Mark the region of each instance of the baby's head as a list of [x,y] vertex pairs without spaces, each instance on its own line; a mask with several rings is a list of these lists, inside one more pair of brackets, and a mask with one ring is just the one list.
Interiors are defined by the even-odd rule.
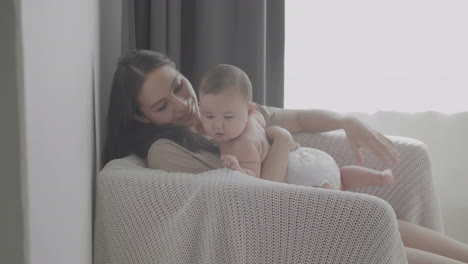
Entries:
[[223,142],[237,138],[241,135],[248,121],[248,119],[255,109],[255,104],[252,103],[252,85],[246,73],[238,67],[225,64],[220,64],[211,69],[202,77],[199,88],[199,97],[201,120],[204,128],[207,133],[218,141]]

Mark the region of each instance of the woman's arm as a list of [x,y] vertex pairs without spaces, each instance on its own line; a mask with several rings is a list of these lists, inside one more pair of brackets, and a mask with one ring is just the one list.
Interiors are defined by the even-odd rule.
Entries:
[[313,133],[326,132],[341,129],[345,131],[352,150],[359,163],[362,163],[362,156],[359,149],[362,147],[366,148],[376,155],[380,159],[390,165],[397,163],[399,160],[399,154],[392,142],[384,136],[357,118],[334,112],[325,110],[293,110],[276,108],[271,115],[269,125],[272,126],[280,126],[286,129],[292,133],[301,132],[309,132]]
[[318,133],[323,132],[331,131],[344,128],[344,123],[345,115],[337,113],[331,111],[314,109],[308,110],[299,110],[283,109],[277,108],[270,119],[269,126],[279,126],[285,128],[291,133],[304,132]]

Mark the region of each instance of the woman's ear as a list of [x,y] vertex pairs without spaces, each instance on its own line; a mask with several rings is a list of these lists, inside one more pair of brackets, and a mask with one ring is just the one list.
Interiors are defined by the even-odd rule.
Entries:
[[145,116],[141,112],[141,114],[134,113],[136,114],[133,114],[133,119],[134,119],[141,122],[145,124],[151,123],[151,121]]
[[248,115],[249,117],[255,112],[256,108],[256,104],[252,103],[250,103],[248,107]]

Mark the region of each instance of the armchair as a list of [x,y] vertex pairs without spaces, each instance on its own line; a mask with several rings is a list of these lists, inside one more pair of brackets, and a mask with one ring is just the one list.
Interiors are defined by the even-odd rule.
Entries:
[[[199,174],[171,173],[146,168],[143,161],[133,156],[111,161],[97,176],[96,211],[94,241],[94,263],[325,263],[407,263],[397,224],[397,218],[419,224],[443,233],[441,215],[430,169],[430,161],[427,149],[424,144],[414,139],[399,137],[389,137],[397,146],[402,156],[401,161],[394,169],[396,184],[385,187],[369,187],[350,192],[336,191],[272,182],[245,175],[228,169],[219,169]],[[300,133],[294,135],[295,140],[303,146],[314,147],[325,151],[335,158],[339,166],[353,164],[354,158],[343,132],[331,132],[319,134]],[[365,166],[382,170],[385,165],[369,153],[363,152]]]

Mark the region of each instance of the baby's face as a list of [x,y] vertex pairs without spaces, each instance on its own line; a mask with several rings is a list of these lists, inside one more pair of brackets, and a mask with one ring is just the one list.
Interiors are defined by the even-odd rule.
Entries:
[[242,133],[248,121],[249,116],[248,111],[249,104],[248,102],[236,87],[229,87],[217,94],[200,94],[200,111],[202,124],[205,131],[216,140],[219,142],[226,142],[239,137]]

